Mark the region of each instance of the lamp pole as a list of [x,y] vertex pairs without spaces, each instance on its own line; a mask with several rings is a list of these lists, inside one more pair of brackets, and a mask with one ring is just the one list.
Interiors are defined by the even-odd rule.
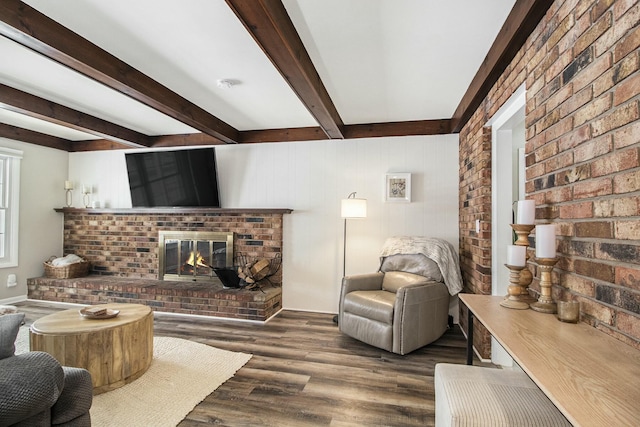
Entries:
[[[356,198],[356,192],[350,193],[346,199],[342,199],[341,204],[341,215],[344,219],[343,236],[343,279],[346,275],[346,252],[347,230],[347,219],[352,218],[366,218],[367,212],[366,199],[362,199]],[[338,316],[336,315],[333,319],[334,323],[338,324]]]

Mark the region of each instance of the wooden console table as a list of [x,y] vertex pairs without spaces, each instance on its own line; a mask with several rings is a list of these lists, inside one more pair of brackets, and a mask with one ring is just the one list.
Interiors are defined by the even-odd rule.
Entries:
[[635,349],[584,323],[571,324],[558,321],[554,315],[541,313],[530,310],[515,310],[498,306],[503,297],[468,294],[460,294],[460,299],[469,309],[468,352],[472,350],[472,320],[476,317],[572,424],[579,426],[640,426],[640,351]]

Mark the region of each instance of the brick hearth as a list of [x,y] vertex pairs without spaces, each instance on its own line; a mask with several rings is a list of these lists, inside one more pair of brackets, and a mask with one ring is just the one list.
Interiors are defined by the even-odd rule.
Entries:
[[234,254],[240,252],[252,259],[265,258],[269,259],[282,255],[282,231],[283,215],[291,213],[291,209],[218,209],[196,208],[160,209],[90,209],[64,208],[55,210],[64,214],[64,226],[63,241],[64,255],[73,253],[82,257],[91,263],[91,276],[74,279],[32,278],[27,281],[29,298],[63,302],[90,304],[110,302],[126,302],[146,304],[158,311],[264,321],[276,313],[282,307],[282,269],[269,279],[275,286],[264,286],[262,291],[223,289],[221,283],[204,283],[165,281],[158,280],[159,258],[158,238],[160,230],[227,232],[234,232]]
[[29,298],[60,302],[84,304],[115,303],[132,303],[145,304],[157,311],[259,321],[266,321],[281,309],[281,287],[266,286],[261,290],[223,289],[221,283],[204,283],[165,281],[90,275],[86,277],[72,279],[34,278],[27,280]]

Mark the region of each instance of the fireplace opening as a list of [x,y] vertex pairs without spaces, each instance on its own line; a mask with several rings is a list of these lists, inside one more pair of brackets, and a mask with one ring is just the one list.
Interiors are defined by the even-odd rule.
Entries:
[[233,243],[234,237],[233,233],[174,231],[159,231],[159,280],[195,281],[207,281],[212,282],[218,280],[213,268],[233,267]]

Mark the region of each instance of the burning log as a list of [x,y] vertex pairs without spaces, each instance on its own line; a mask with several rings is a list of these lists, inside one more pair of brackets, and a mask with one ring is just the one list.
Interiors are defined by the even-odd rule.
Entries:
[[184,263],[191,266],[192,267],[200,267],[213,268],[208,264],[206,263],[204,259],[201,255],[199,251],[191,251],[188,260]]

